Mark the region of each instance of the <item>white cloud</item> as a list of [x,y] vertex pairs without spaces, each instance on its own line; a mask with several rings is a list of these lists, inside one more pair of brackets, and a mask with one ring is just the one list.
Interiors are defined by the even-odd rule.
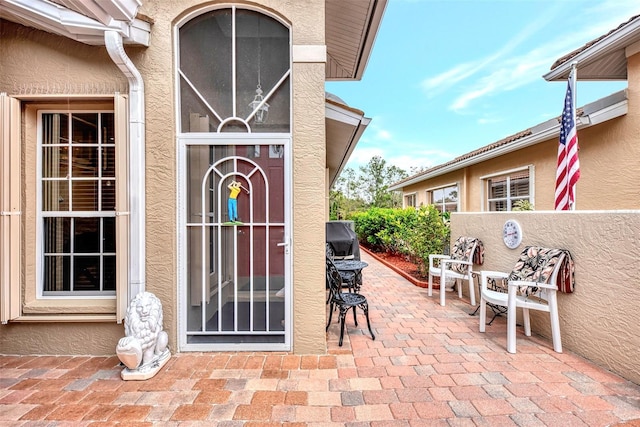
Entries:
[[[470,78],[488,68],[490,69],[495,68],[496,62],[518,48],[519,46],[547,24],[557,12],[558,7],[557,5],[546,14],[530,24],[512,38],[503,46],[495,52],[482,59],[475,61],[456,65],[451,69],[433,77],[424,79],[420,85],[429,92],[430,97],[447,90],[465,79]],[[461,95],[455,102],[451,109],[463,108],[471,100],[491,91],[487,89],[471,89],[469,93]],[[460,104],[460,108],[455,106]]]
[[433,77],[425,79],[421,82],[421,86],[427,93],[429,97],[432,97],[439,93],[445,91],[459,82],[469,77],[478,71],[478,66],[473,63],[466,63],[464,64],[460,64],[451,69]]
[[477,123],[481,125],[485,125],[489,124],[498,123],[502,122],[503,120],[499,118],[481,118],[477,120]]
[[376,133],[376,137],[377,139],[386,140],[392,140],[392,134],[388,131],[384,129],[378,129]]

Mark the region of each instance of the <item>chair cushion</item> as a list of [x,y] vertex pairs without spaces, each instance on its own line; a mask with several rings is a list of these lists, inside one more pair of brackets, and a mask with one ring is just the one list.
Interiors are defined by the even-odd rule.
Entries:
[[[484,250],[482,242],[477,238],[466,236],[460,236],[454,244],[451,255],[451,259],[469,261],[481,265],[483,262]],[[462,274],[466,273],[468,269],[468,265],[452,263],[454,264],[449,264],[451,270],[455,271]]]
[[[542,283],[548,283],[556,267],[561,269],[558,274],[557,286],[559,291],[569,293],[574,291],[575,282],[573,261],[568,250],[530,246],[526,246],[520,255],[520,257],[509,276],[508,280],[518,280]],[[520,292],[526,295],[530,295],[538,293],[538,288],[532,287],[521,287]],[[561,265],[557,265],[563,253],[565,256]]]

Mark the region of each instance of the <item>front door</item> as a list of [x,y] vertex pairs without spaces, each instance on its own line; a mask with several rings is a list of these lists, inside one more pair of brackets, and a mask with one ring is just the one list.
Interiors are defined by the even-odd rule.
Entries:
[[184,275],[180,292],[182,311],[181,349],[201,351],[214,350],[290,350],[289,269],[289,253],[288,189],[286,181],[288,139],[247,137],[240,141],[193,140],[184,144],[185,179],[184,184],[184,221],[183,248],[185,255],[183,265]]

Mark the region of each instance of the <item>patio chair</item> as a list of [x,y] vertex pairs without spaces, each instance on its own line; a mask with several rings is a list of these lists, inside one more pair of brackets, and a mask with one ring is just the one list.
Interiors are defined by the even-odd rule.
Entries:
[[342,289],[342,279],[340,273],[328,257],[326,259],[326,274],[327,286],[329,289],[329,296],[328,301],[330,305],[329,310],[329,316],[326,328],[327,332],[331,323],[333,310],[338,307],[339,313],[340,331],[339,346],[342,346],[345,327],[345,320],[347,312],[353,308],[354,322],[357,327],[357,317],[356,308],[360,308],[363,310],[367,323],[368,328],[373,340],[375,340],[375,336],[372,330],[369,318],[367,298],[361,294],[353,292],[344,292]]
[[[557,299],[557,291],[568,293],[573,292],[575,283],[573,261],[568,250],[539,247],[527,246],[522,252],[511,273],[507,273],[492,271],[480,271],[481,288],[480,313],[480,332],[485,332],[486,326],[486,304],[492,304],[507,307],[507,352],[516,354],[516,308],[522,308],[523,314],[524,331],[526,336],[531,336],[529,310],[537,310],[549,313],[554,352],[562,353],[562,348]],[[499,286],[495,287],[498,281],[507,282],[507,289],[498,290]],[[491,280],[495,288],[491,289]]]
[[[348,270],[338,270],[342,279],[342,286],[349,289],[350,292],[355,289],[359,289],[359,285],[361,285],[361,277],[360,279],[360,283],[357,282],[359,278],[356,272]],[[334,254],[332,246],[328,243],[326,243],[326,256],[329,262],[334,263]],[[328,290],[328,284],[327,287]]]
[[439,276],[440,280],[440,305],[445,307],[445,286],[448,278],[456,280],[459,298],[462,298],[462,291],[461,282],[466,280],[468,284],[471,305],[476,306],[475,291],[475,286],[472,274],[473,263],[482,265],[484,257],[484,248],[482,243],[478,238],[466,236],[460,236],[454,244],[452,254],[450,255],[433,254],[429,255],[428,292],[428,296],[432,296],[433,290],[433,276]]

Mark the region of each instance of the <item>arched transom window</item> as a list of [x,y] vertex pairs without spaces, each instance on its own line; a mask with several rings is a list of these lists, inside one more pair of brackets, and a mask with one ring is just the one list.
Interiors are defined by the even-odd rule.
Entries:
[[184,23],[179,30],[179,55],[178,64],[180,99],[180,129],[181,133],[196,132],[269,132],[290,133],[290,40],[289,29],[277,20],[256,11],[233,7],[208,11]]

